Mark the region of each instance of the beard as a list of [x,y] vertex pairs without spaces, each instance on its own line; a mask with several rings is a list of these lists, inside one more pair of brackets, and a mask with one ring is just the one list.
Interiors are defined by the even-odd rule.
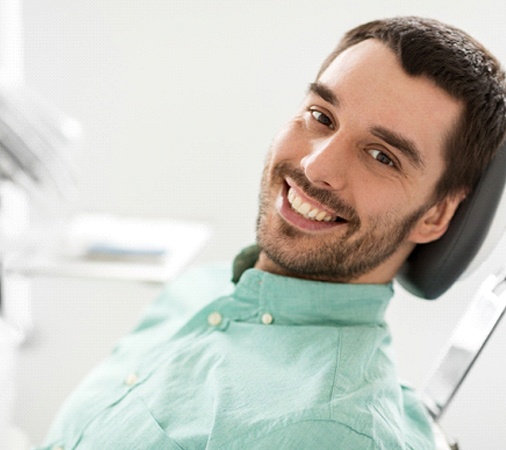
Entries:
[[[338,195],[330,191],[318,188],[311,184],[302,171],[286,163],[280,163],[274,167],[270,176],[267,163],[263,174],[260,194],[259,211],[257,222],[257,242],[261,250],[279,267],[286,273],[297,277],[328,281],[349,282],[371,271],[384,262],[398,250],[415,224],[428,209],[428,204],[403,217],[387,213],[377,217],[369,218],[369,225],[365,228],[354,208],[341,199]],[[289,224],[278,214],[274,205],[276,197],[283,187],[285,177],[291,178],[307,195],[346,219],[346,223],[338,225],[347,229],[333,234],[331,229],[324,235],[316,236],[305,232]]]

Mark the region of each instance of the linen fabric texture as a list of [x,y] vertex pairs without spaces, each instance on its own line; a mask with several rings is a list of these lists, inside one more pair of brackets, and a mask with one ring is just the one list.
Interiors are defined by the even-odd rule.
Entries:
[[[65,449],[192,449],[288,449],[350,450],[373,449],[434,449],[430,419],[415,392],[399,383],[392,351],[390,331],[384,320],[384,313],[393,294],[392,285],[360,285],[319,282],[279,276],[246,267],[235,286],[230,280],[230,266],[212,265],[191,270],[169,284],[160,296],[148,309],[137,327],[117,344],[109,357],[92,372],[65,403],[49,432],[45,449],[59,446]],[[195,305],[208,304],[186,321]]]

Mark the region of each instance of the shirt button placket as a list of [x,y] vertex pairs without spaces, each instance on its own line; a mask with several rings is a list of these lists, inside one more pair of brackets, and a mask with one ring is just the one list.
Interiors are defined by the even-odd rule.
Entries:
[[223,319],[222,315],[218,312],[214,312],[210,314],[209,314],[207,318],[207,320],[208,324],[214,327],[216,327],[220,325],[222,323]]
[[274,320],[272,315],[269,313],[264,313],[261,317],[261,321],[264,325],[268,325],[272,324],[273,320]]
[[138,380],[138,375],[135,373],[131,373],[125,378],[124,383],[129,387],[130,387],[136,384]]

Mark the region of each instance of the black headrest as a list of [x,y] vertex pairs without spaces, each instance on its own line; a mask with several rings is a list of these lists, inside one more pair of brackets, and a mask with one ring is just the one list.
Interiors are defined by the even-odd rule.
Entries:
[[[428,244],[418,245],[403,266],[397,277],[401,285],[416,296],[427,299],[435,299],[444,293],[466,270],[471,263],[475,265],[477,257],[482,261],[489,255],[479,252],[489,232],[501,199],[506,178],[506,143],[504,143],[484,173],[475,189],[458,208],[447,232],[438,240]],[[499,232],[503,234],[506,223],[506,211],[502,211],[495,220],[500,228]]]

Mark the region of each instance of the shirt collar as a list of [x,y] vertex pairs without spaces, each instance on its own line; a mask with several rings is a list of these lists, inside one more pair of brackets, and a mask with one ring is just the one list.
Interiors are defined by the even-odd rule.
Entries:
[[[384,323],[384,315],[389,302],[393,295],[393,284],[345,284],[305,280],[297,278],[276,275],[253,268],[248,268],[240,275],[234,296],[237,300],[257,305],[259,309],[272,315],[276,324],[297,324],[340,325],[377,324]],[[251,250],[247,253],[251,256]]]

